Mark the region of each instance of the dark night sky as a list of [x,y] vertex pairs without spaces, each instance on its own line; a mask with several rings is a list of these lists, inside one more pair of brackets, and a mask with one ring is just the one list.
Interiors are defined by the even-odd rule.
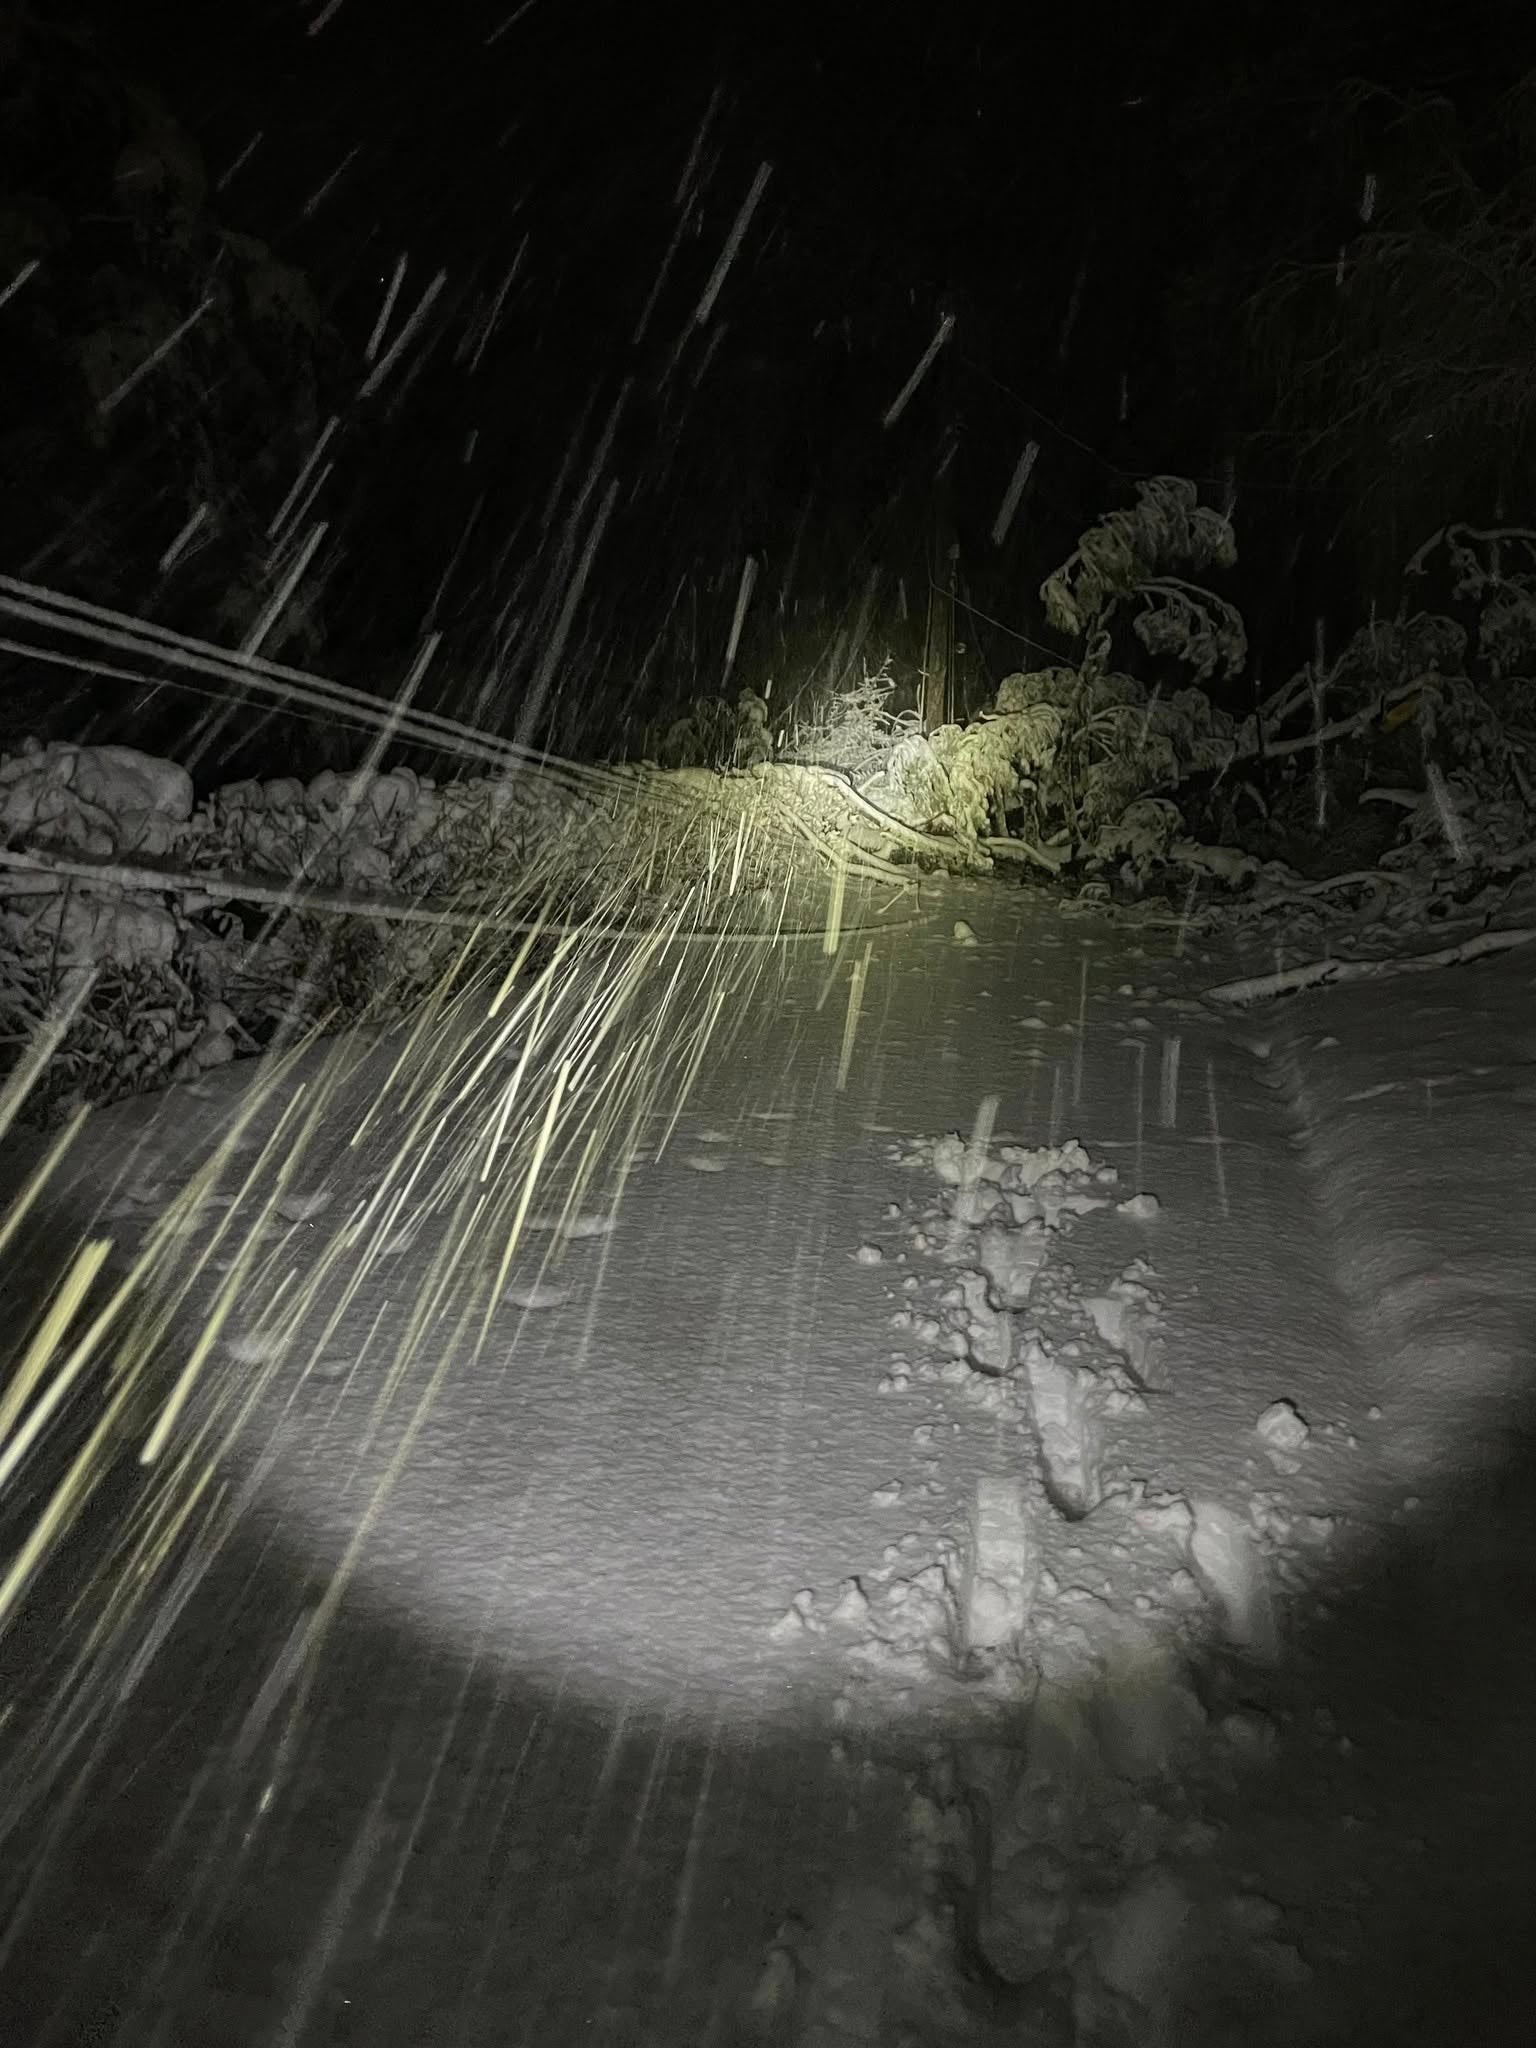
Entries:
[[[1231,236],[1263,252],[1315,210],[1348,209],[1347,191],[1312,193],[1299,107],[1319,84],[1350,75],[1477,96],[1507,85],[1530,55],[1526,8],[1490,0],[1418,11],[1375,0],[1352,6],[963,7],[899,14],[870,6],[640,7],[601,0],[456,0],[396,7],[344,0],[312,35],[325,0],[90,0],[103,44],[162,93],[219,178],[260,129],[262,142],[214,201],[223,225],[260,236],[306,273],[355,359],[397,253],[411,252],[405,303],[440,268],[449,274],[439,309],[458,330],[527,237],[525,261],[480,381],[470,390],[442,346],[408,396],[358,419],[339,486],[356,545],[346,578],[351,633],[408,577],[405,560],[386,564],[384,526],[428,587],[441,575],[476,491],[486,499],[464,588],[489,613],[536,519],[583,416],[574,470],[590,461],[607,410],[630,379],[609,461],[622,489],[592,606],[627,604],[634,632],[681,575],[727,606],[746,547],[761,551],[771,578],[807,496],[824,519],[822,553],[847,557],[827,599],[843,605],[898,526],[920,523],[945,413],[963,421],[959,517],[984,531],[1026,436],[1043,444],[1009,616],[1029,623],[1035,587],[1085,522],[1124,494],[1123,470],[1211,467],[1225,427],[1172,351],[1161,310],[1169,278]],[[727,329],[702,375],[703,330],[669,359],[759,162],[774,172],[716,312]],[[719,93],[700,166],[701,202],[640,350],[632,332],[674,229],[673,193],[706,104]],[[953,363],[891,435],[878,419],[949,304],[961,312]],[[1192,102],[1207,106],[1204,159],[1192,169],[1182,129]],[[1235,65],[1247,76],[1234,108],[1230,188],[1221,131]],[[1078,279],[1086,280],[1069,350],[1059,336]],[[484,433],[472,478],[457,452],[472,428]],[[1117,417],[1121,373],[1135,394],[1128,421]]]

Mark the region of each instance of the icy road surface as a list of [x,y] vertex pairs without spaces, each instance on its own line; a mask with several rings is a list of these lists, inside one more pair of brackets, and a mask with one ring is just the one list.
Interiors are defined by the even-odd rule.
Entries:
[[[398,1337],[437,1284],[447,1218],[428,1214],[278,1357],[256,1290],[222,1333],[196,1400],[250,1381],[252,1408],[221,1458],[217,1547],[169,1531],[134,1550],[135,1444],[0,1646],[8,1689],[0,2039],[45,2044],[733,2043],[1528,2040],[1532,2004],[1533,1352],[1536,1032],[1525,956],[1221,1016],[1191,999],[1235,964],[996,888],[925,889],[917,924],[790,959],[672,1121],[666,1101],[573,1209],[542,1188],[479,1355],[454,1355],[433,1323],[399,1365]],[[173,1194],[252,1075],[237,1070],[94,1119],[47,1218],[60,1243],[105,1228],[128,1260],[141,1217]],[[339,1142],[307,1164],[280,1224],[297,1263],[369,1195],[380,1153]],[[11,1274],[9,1317],[24,1326],[41,1306]]]

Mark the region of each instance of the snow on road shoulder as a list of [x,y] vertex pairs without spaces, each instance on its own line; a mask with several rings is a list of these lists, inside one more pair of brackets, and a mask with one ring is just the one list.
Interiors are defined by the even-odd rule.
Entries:
[[[1212,1304],[1201,1333],[1163,1277],[1157,1238],[1109,1284],[1077,1285],[1069,1237],[1105,1229],[1103,1170],[1085,1146],[1071,1162],[1083,1203],[1029,1216],[1014,1208],[1001,1145],[981,1172],[958,1135],[917,1149],[948,1197],[913,1226],[940,1271],[907,1313],[933,1357],[889,1378],[893,1392],[937,1383],[958,1415],[1007,1415],[1022,1477],[982,1480],[947,1569],[958,1670],[1014,1670],[1016,1708],[933,1770],[929,1822],[936,1912],[1006,2021],[1049,1992],[1071,2006],[1060,2039],[1167,2039],[1225,2011],[1235,2039],[1294,2042],[1346,2037],[1344,2014],[1408,2014],[1425,1995],[1454,2007],[1488,1972],[1529,1941],[1527,1851],[1501,1876],[1520,1830],[1508,1800],[1527,1770],[1519,1704],[1459,1677],[1458,1649],[1494,1673],[1520,1666],[1531,1632],[1508,1606],[1510,1514],[1497,1503],[1528,1442],[1536,1277],[1528,1192],[1536,1162],[1530,969],[1503,961],[1401,991],[1367,986],[1298,1002],[1272,1035],[1212,1049],[1229,1163],[1206,1227]],[[1253,1408],[1246,1443],[1200,1397],[1225,1323],[1227,1381]],[[1244,1312],[1267,1297],[1293,1327],[1243,1351]],[[1425,1959],[1410,1929],[1433,1924],[1456,1953],[1453,1968]],[[1219,1482],[1202,1489],[1165,1482],[1196,1466]],[[1421,1782],[1428,1741],[1439,1757],[1433,1798]],[[1416,1578],[1424,1544],[1450,1560]],[[1160,1587],[1136,1583],[1161,1546]],[[1266,1095],[1288,1129],[1264,1131]],[[1232,1250],[1250,1266],[1225,1289]],[[1137,1191],[1113,1211],[1148,1215]]]
[[1418,979],[1411,986],[1369,984],[1302,998],[1278,1016],[1265,1061],[1296,1123],[1297,1143],[1326,1222],[1339,1291],[1347,1302],[1369,1374],[1360,1383],[1362,1434],[1369,1436],[1397,1511],[1413,1512],[1498,1458],[1514,1432],[1530,1429],[1536,1320],[1536,1231],[1529,1194],[1536,1177],[1536,1042],[1530,961],[1521,955]]

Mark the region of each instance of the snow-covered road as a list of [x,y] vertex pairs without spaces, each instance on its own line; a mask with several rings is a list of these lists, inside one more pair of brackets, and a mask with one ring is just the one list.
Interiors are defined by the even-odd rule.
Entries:
[[[210,1364],[214,1394],[253,1378],[253,1407],[221,1463],[232,1516],[216,1549],[171,1550],[168,1583],[92,1640],[68,1605],[133,1505],[136,1467],[117,1474],[0,1649],[14,1696],[1,1984],[0,2038],[52,2043],[686,2043],[988,2040],[1442,2041],[1529,2010],[1532,1781],[1521,1724],[1533,1672],[1531,1423],[1536,1041],[1523,956],[1222,1018],[1192,999],[1234,965],[998,887],[926,887],[917,924],[792,956],[699,1077],[675,1125],[665,1100],[570,1210],[545,1186],[482,1346],[457,1356],[431,1317],[447,1215],[431,1215],[274,1359],[254,1286]],[[93,1120],[50,1226],[77,1237],[104,1203],[126,1252],[140,1211],[172,1192],[250,1077],[236,1070]],[[284,1211],[294,1259],[370,1195],[377,1155],[332,1147]]]

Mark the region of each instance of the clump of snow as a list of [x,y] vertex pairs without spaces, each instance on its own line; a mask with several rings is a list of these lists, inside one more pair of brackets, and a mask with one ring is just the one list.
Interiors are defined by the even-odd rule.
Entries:
[[1309,1426],[1289,1399],[1280,1399],[1271,1404],[1260,1415],[1255,1425],[1256,1432],[1268,1445],[1283,1452],[1295,1452],[1307,1444],[1311,1433]]
[[794,1595],[789,1606],[768,1629],[770,1640],[782,1643],[793,1641],[809,1633],[820,1633],[825,1626],[815,1615],[816,1595],[814,1589],[803,1588]]
[[843,1583],[828,1617],[829,1621],[840,1626],[866,1629],[870,1619],[870,1602],[861,1582],[856,1578],[850,1578]]
[[1184,1759],[1191,1745],[1205,1734],[1206,1718],[1190,1679],[1188,1668],[1177,1647],[1146,1628],[1122,1622],[1105,1660],[1095,1700],[1095,1724],[1100,1746],[1111,1769],[1120,1777],[1135,1783],[1167,1775]]
[[258,1328],[232,1333],[226,1341],[226,1351],[237,1364],[255,1366],[273,1363],[282,1353],[285,1342],[277,1331]]
[[1043,1224],[1036,1218],[1019,1227],[991,1227],[981,1231],[977,1251],[978,1263],[990,1281],[999,1301],[1005,1308],[1022,1308],[1027,1304],[1036,1278],[1046,1258],[1048,1245]]
[[991,1651],[1008,1646],[1023,1634],[1028,1617],[1038,1559],[1030,1531],[1025,1482],[1020,1474],[979,1478],[976,1485],[962,1594],[964,1643],[972,1651]]
[[916,1157],[921,1160],[926,1150],[928,1160],[936,1177],[947,1186],[959,1186],[963,1180],[967,1147],[965,1140],[955,1132],[929,1142],[926,1147],[920,1144],[915,1149]]
[[1278,1630],[1271,1587],[1265,1563],[1244,1523],[1232,1511],[1213,1501],[1200,1501],[1194,1506],[1194,1525],[1189,1544],[1189,1559],[1195,1574],[1217,1604],[1230,1639],[1259,1657],[1272,1660],[1278,1652]]
[[1160,1330],[1160,1305],[1148,1282],[1152,1270],[1139,1259],[1125,1269],[1104,1295],[1083,1298],[1082,1305],[1093,1321],[1102,1341],[1125,1358],[1140,1381],[1156,1385],[1160,1371],[1163,1345]]
[[1146,1494],[1132,1510],[1133,1518],[1138,1527],[1150,1535],[1168,1539],[1182,1551],[1187,1550],[1195,1529],[1195,1513],[1185,1496],[1165,1496]]
[[965,1354],[976,1370],[993,1375],[1006,1374],[1012,1362],[1012,1337],[1010,1320],[992,1301],[986,1273],[970,1268],[957,1274],[954,1282],[941,1297],[941,1305],[951,1311],[958,1311],[958,1333],[965,1339]]
[[528,1218],[525,1227],[530,1232],[552,1234],[575,1242],[609,1234],[616,1226],[617,1218],[613,1213],[589,1212],[566,1215],[533,1215]]
[[506,1299],[515,1306],[528,1310],[545,1310],[562,1306],[572,1298],[573,1290],[569,1287],[549,1283],[535,1282],[510,1286],[506,1291]]
[[1037,1339],[1025,1345],[1023,1363],[1030,1391],[1034,1421],[1049,1495],[1063,1513],[1076,1520],[1090,1513],[1102,1500],[1102,1438],[1097,1413],[1095,1376],[1091,1372],[1053,1354]]
[[881,1676],[907,1681],[924,1681],[951,1667],[960,1632],[958,1603],[949,1572],[942,1560],[889,1583],[871,1602],[871,1632],[850,1651],[850,1659],[867,1676]]

